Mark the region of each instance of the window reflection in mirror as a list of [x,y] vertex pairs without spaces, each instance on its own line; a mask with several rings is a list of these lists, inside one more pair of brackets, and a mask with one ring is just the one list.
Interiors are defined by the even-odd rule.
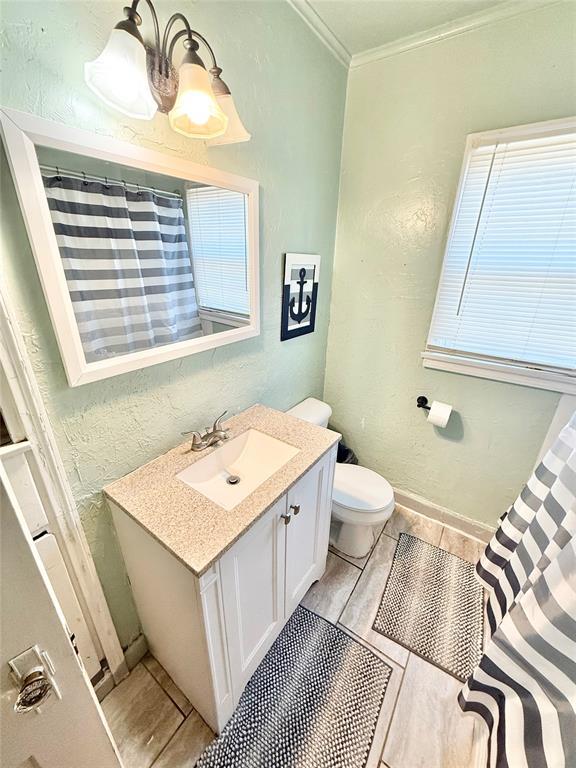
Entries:
[[250,301],[246,222],[246,195],[238,192],[43,147],[36,148],[55,233],[86,361],[94,362],[242,327],[250,323]]

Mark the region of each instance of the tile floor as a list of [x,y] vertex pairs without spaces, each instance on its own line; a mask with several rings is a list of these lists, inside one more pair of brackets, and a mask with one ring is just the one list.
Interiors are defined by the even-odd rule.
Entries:
[[213,733],[157,661],[149,653],[131,672],[129,676],[106,696],[102,703],[103,710],[126,768],[193,768],[200,754],[214,737]]
[[[402,532],[410,533],[474,563],[478,559],[485,545],[435,521],[399,507],[379,534],[369,556],[361,559],[349,558],[331,549],[328,555],[327,567],[322,580],[313,585],[302,602],[304,606],[336,624],[349,634],[370,647],[390,664],[393,670],[375,737],[375,745],[381,768],[474,768],[484,765],[484,727],[472,718],[461,713],[456,698],[461,685],[456,679],[392,641],[371,629],[391,565],[398,535]],[[198,757],[214,735],[156,660],[148,654],[131,674],[104,699],[103,708],[126,768],[193,768]]]

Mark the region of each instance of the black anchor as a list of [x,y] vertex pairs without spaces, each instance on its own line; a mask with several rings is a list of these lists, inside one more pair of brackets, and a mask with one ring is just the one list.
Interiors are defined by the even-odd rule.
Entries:
[[291,319],[300,324],[309,314],[311,306],[311,299],[309,295],[306,295],[306,308],[303,312],[304,285],[308,282],[305,278],[306,272],[306,268],[301,268],[299,274],[300,280],[296,282],[300,287],[298,302],[298,312],[294,312],[295,302],[296,300],[294,296],[290,301],[289,306],[289,312]]

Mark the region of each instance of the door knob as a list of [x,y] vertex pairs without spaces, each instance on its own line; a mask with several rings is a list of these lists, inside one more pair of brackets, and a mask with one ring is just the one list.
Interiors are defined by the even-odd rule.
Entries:
[[20,689],[14,707],[15,713],[25,713],[34,710],[45,702],[53,692],[54,688],[52,682],[48,677],[44,668],[39,666],[29,671],[20,684]]
[[60,700],[61,695],[54,677],[55,669],[47,652],[42,650],[37,646],[32,646],[8,662],[12,676],[18,690],[14,708],[15,713],[24,713],[39,709],[53,693]]
[[300,510],[300,505],[291,505],[290,508],[291,509],[293,510],[295,516],[299,514]]
[[283,519],[285,524],[286,525],[290,524],[291,516],[292,515],[284,513],[281,515],[281,519]]

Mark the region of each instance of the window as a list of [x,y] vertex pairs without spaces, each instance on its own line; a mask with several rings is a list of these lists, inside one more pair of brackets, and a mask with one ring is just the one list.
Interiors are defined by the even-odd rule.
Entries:
[[461,179],[444,258],[444,263],[424,359],[426,366],[568,392],[576,393],[576,142],[576,120],[540,124],[469,136]]
[[188,221],[189,225],[193,268],[199,307],[201,311],[210,310],[220,313],[244,316],[249,316],[249,293],[247,265],[246,222],[245,194],[230,190],[211,186],[198,186],[187,191]]

